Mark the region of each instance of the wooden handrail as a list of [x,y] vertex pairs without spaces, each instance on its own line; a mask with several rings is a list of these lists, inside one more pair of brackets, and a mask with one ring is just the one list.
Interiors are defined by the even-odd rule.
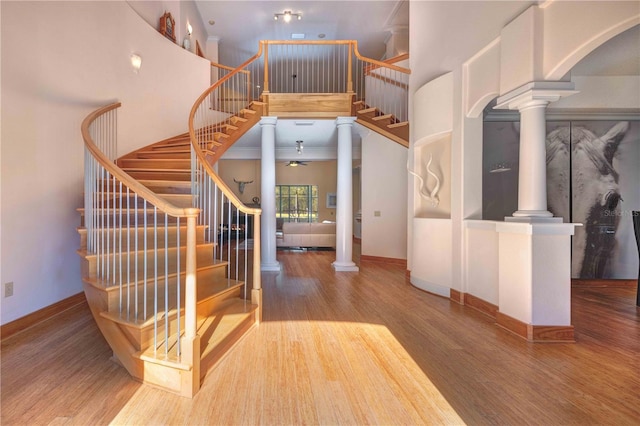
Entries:
[[354,40],[261,40],[259,44],[276,45],[338,45],[345,45],[349,44],[358,43]]
[[390,84],[403,89],[406,90],[408,89],[408,84],[400,82],[384,76],[379,75],[375,73],[367,73],[366,75],[369,77],[377,79],[382,81],[385,83]]
[[184,208],[178,207],[158,196],[152,191],[130,176],[107,157],[106,157],[94,143],[89,131],[89,127],[96,118],[110,111],[120,107],[122,103],[118,102],[99,109],[89,114],[82,122],[81,129],[83,139],[87,148],[98,162],[118,180],[135,193],[141,196],[147,201],[159,208],[164,212],[175,217],[196,217],[200,210],[196,208]]
[[409,53],[404,53],[388,59],[382,61],[388,64],[393,64],[400,61],[405,60],[409,58]]
[[[222,69],[230,71],[234,71],[236,68],[231,67],[220,64],[214,62],[210,62],[211,66]],[[238,72],[246,74],[250,74],[250,71],[246,70],[241,70]]]
[[207,160],[204,153],[200,147],[195,133],[194,122],[196,113],[198,108],[211,93],[218,88],[233,76],[237,74],[243,69],[256,60],[262,55],[262,43],[260,43],[258,52],[252,57],[246,61],[240,66],[224,76],[203,93],[195,102],[191,110],[189,117],[189,131],[191,142],[197,157],[202,164],[210,178],[220,187],[227,197],[236,207],[241,212],[249,214],[260,214],[262,209],[248,207],[243,203],[215,172]]
[[403,73],[407,74],[411,74],[411,70],[407,68],[401,67],[395,65],[372,59],[364,57],[359,53],[357,43],[354,43],[354,52],[357,58],[365,62],[377,65],[381,67],[391,69]]

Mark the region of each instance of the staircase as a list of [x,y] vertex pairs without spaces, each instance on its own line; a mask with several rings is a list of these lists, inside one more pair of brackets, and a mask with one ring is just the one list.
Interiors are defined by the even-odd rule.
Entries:
[[[114,359],[126,368],[133,377],[145,383],[191,398],[199,388],[201,379],[244,334],[260,321],[259,305],[252,302],[246,283],[251,274],[250,268],[234,266],[253,264],[251,249],[242,250],[239,239],[223,238],[205,222],[196,225],[190,231],[187,219],[164,212],[173,209],[197,213],[192,207],[198,198],[192,194],[191,145],[189,134],[185,133],[148,146],[117,159],[111,171],[90,162],[88,174],[97,178],[84,189],[90,192],[89,212],[81,208],[80,249],[84,290],[95,320],[114,353]],[[255,103],[233,119],[237,126],[217,126],[207,130],[212,136],[206,155],[216,158],[255,123],[261,115],[261,104]],[[189,301],[187,284],[196,282],[192,313],[186,305]],[[189,315],[194,322],[195,334],[192,342],[185,338]],[[194,265],[189,266],[189,231],[194,235]],[[221,212],[218,224],[231,223]],[[144,190],[136,191],[136,185],[144,186]],[[224,198],[216,196],[224,206]],[[145,190],[154,195],[146,197]]]
[[[117,103],[92,112],[82,123],[82,133],[85,144],[85,194],[79,231],[84,290],[95,320],[114,353],[114,358],[137,380],[189,398],[198,392],[203,377],[261,318],[262,295],[260,269],[260,209],[245,207],[214,171],[213,166],[229,147],[270,112],[276,111],[278,116],[332,118],[352,114],[362,124],[405,146],[409,139],[406,102],[407,69],[361,57],[355,41],[347,41],[289,45],[280,41],[261,41],[259,52],[236,69],[231,69],[197,99],[190,113],[188,132],[163,140],[117,158]],[[279,56],[307,48],[323,50],[321,56],[302,50],[310,58],[328,58],[322,63],[305,64],[299,59]],[[342,75],[334,81],[313,79],[320,75]],[[334,73],[335,64],[348,64],[344,73]],[[285,78],[294,74],[295,87]],[[398,90],[404,94],[394,100]]]
[[353,110],[357,119],[355,121],[375,131],[407,148],[409,147],[409,121],[402,121],[392,114],[386,114],[376,107],[370,107],[363,101],[357,101],[353,103]]

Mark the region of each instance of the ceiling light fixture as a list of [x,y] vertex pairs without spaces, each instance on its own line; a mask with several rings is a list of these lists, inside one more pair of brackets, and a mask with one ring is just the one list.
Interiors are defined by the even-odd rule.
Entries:
[[298,140],[297,142],[296,140],[296,150],[298,154],[302,154],[303,150],[303,145],[302,147],[303,142],[302,140]]
[[292,20],[293,16],[294,17],[298,18],[296,19],[301,21],[302,17],[301,13],[293,13],[289,10],[288,10],[281,13],[275,13],[274,16],[274,20],[278,21],[281,16],[283,20],[288,23]]

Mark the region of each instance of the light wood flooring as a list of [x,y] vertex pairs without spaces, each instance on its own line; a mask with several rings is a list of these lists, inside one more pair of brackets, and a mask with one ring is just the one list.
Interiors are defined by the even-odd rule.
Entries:
[[635,306],[635,289],[626,288],[573,289],[573,321],[578,342],[574,344],[530,344],[496,326],[488,316],[416,289],[405,282],[405,271],[397,266],[362,262],[360,273],[336,273],[332,271],[333,251],[278,251],[284,272],[263,274],[264,300],[264,322],[247,335],[206,377],[201,390],[192,401],[133,382],[124,370],[109,359],[111,354],[84,304],[2,342],[1,377],[1,425],[92,425],[96,424],[137,425],[227,425],[372,424],[395,425],[447,424],[554,425],[640,425],[640,311]]

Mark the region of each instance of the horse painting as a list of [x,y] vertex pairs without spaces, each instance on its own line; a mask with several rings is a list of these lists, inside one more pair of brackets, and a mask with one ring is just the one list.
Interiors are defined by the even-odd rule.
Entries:
[[[557,128],[549,133],[546,140],[547,152],[547,182],[548,208],[555,216],[563,217],[565,221],[584,224],[576,228],[573,244],[572,278],[602,278],[606,275],[608,264],[615,247],[615,235],[620,213],[619,203],[621,199],[618,182],[619,178],[618,172],[614,169],[613,160],[619,145],[629,127],[629,122],[618,122],[602,135],[598,136],[588,129],[580,126],[568,126]],[[571,188],[571,207],[568,203]]]

